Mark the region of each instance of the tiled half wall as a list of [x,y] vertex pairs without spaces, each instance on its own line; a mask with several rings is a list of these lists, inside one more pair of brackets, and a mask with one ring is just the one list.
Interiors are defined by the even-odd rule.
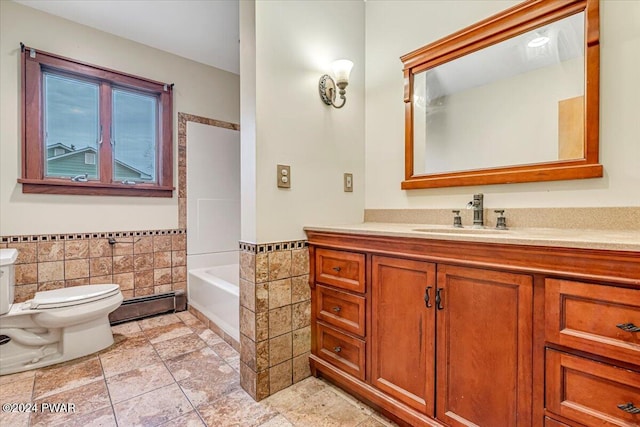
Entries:
[[[89,284],[114,283],[119,284],[125,299],[168,292],[174,290],[186,290],[186,230],[182,229],[97,233],[14,236],[0,236],[0,248],[15,248],[19,251],[15,267],[16,285],[16,302],[21,302],[32,298],[35,292]],[[110,244],[110,239],[116,243]]]
[[303,241],[296,241],[257,245],[240,242],[240,378],[242,387],[256,400],[260,400],[309,376],[310,334],[311,304],[309,282],[309,259],[307,243]]

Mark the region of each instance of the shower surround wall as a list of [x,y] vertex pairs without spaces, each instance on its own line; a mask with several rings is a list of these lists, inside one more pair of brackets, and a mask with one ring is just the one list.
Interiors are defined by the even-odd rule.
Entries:
[[[15,301],[20,302],[33,298],[35,292],[88,284],[115,283],[120,285],[124,299],[186,289],[186,231],[181,229],[172,230],[154,230],[118,232],[45,235],[5,236],[0,237],[0,247],[16,248],[18,252],[15,274],[16,280],[16,290]],[[108,239],[115,239],[117,243],[110,245]]]
[[310,319],[311,307],[309,281],[309,255],[306,241],[292,241],[257,245],[240,242],[240,377],[241,385],[255,400],[260,400],[309,376],[310,334]]

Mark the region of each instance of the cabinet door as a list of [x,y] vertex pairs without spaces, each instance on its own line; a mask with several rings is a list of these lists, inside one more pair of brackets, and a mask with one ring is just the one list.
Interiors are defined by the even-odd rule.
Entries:
[[437,418],[452,426],[531,426],[532,360],[532,276],[439,264],[437,281],[441,302],[437,314]]
[[[434,382],[435,282],[435,265],[430,263],[377,256],[372,256],[371,331],[371,382],[375,387],[410,406],[426,414],[434,416],[434,398],[435,386]],[[431,308],[426,307],[425,292],[429,293]]]

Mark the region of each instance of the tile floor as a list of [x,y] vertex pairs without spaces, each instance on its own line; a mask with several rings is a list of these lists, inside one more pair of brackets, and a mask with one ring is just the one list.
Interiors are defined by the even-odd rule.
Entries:
[[[290,426],[343,426],[374,427],[395,425],[371,409],[323,380],[308,378],[260,402],[256,402],[241,389],[239,382],[239,354],[189,312],[180,312],[113,326],[115,344],[102,352],[73,361],[36,370],[0,377],[0,403],[36,403],[40,412],[0,412],[0,427],[40,426],[118,426],[122,427],[139,426],[193,427],[198,426],[260,426],[267,427]],[[69,412],[43,412],[42,408],[61,403],[67,403]],[[70,411],[72,404],[76,412]]]

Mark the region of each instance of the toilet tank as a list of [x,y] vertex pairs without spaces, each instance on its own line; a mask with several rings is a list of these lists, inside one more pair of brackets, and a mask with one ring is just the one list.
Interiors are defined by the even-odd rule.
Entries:
[[18,253],[16,249],[11,248],[9,249],[0,249],[0,315],[7,313],[14,301],[15,277],[15,266],[14,266]]

